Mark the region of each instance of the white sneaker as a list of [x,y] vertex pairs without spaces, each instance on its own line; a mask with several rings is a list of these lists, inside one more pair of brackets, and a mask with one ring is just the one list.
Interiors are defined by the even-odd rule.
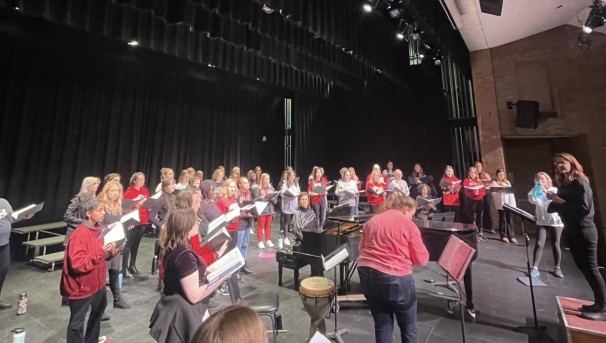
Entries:
[[271,240],[267,240],[266,242],[267,246],[271,248],[272,247],[274,247],[274,245],[272,241]]
[[286,237],[284,240],[284,243],[286,246],[290,246],[291,245],[290,240]]
[[265,247],[264,243],[262,242],[258,242],[258,248],[260,249],[264,249]]

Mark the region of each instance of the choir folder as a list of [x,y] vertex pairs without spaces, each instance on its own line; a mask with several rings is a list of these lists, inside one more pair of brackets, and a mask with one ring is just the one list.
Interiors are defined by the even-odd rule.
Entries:
[[27,218],[31,218],[34,214],[42,210],[43,206],[44,206],[44,202],[42,202],[38,204],[32,204],[15,211],[14,210],[12,215],[13,219],[13,222],[17,222]]

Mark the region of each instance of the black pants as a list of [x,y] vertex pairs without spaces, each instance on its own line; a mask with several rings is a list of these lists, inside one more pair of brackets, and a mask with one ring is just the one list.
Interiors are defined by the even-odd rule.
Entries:
[[512,213],[504,210],[498,210],[499,220],[499,226],[500,236],[501,238],[506,237],[510,239],[515,237],[515,233],[513,229],[512,222]]
[[460,206],[452,206],[444,205],[443,208],[444,212],[455,212],[455,216],[454,220],[455,222],[459,222],[461,221],[460,214]]
[[[71,314],[67,330],[67,343],[97,343],[99,339],[101,319],[107,304],[106,291],[104,286],[103,288],[93,295],[87,298],[81,299],[70,299],[69,304]],[[91,308],[91,312],[88,321],[85,334],[83,333],[84,327],[84,321],[89,308]]]
[[483,217],[484,207],[483,200],[472,200],[474,199],[466,199],[465,208],[466,213],[469,224],[475,224],[478,229],[478,233],[483,234]]
[[489,230],[493,230],[494,226],[491,213],[491,209],[493,208],[493,203],[494,201],[492,195],[487,193],[483,199],[483,223],[482,221],[483,226],[482,227]]
[[136,261],[138,253],[139,246],[144,232],[146,228],[149,224],[141,224],[143,225],[138,225],[131,229],[126,231],[126,237],[127,241],[123,250],[123,270],[126,270],[127,268],[136,266]]
[[4,246],[0,246],[0,295],[2,290],[3,284],[4,282],[9,269],[10,261],[10,242]]
[[294,214],[290,214],[282,212],[281,214],[280,221],[280,229],[281,233],[283,233],[285,237],[287,237],[287,233],[291,231],[291,223],[292,219],[294,216]]
[[585,277],[591,288],[594,294],[595,302],[603,307],[606,307],[606,285],[598,269],[597,258],[597,240],[598,235],[596,226],[575,228],[567,228],[566,232],[571,253],[575,263]]

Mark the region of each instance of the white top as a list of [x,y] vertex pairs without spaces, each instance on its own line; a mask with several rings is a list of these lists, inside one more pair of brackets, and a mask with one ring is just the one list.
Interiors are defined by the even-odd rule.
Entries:
[[[497,192],[491,192],[494,200],[494,205],[497,210],[503,210],[503,205],[506,204],[517,208],[516,203],[515,196],[513,193]],[[496,181],[491,182],[491,187],[511,187],[510,181],[504,181],[501,185]]]
[[[564,226],[561,219],[557,213],[548,213],[547,209],[551,201],[545,197],[538,199],[533,196],[534,191],[534,187],[528,192],[528,199],[530,203],[535,205],[535,215],[537,219],[536,224],[540,226],[545,226],[562,227]],[[547,191],[557,194],[557,187],[550,187]]]
[[335,193],[339,198],[338,205],[347,204],[352,206],[356,206],[356,200],[358,196],[358,190],[357,185],[355,181],[351,180],[347,182],[342,180],[339,180],[336,188]]

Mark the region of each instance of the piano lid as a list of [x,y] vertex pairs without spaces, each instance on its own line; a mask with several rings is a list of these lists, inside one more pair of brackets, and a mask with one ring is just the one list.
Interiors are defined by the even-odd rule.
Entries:
[[427,220],[413,219],[413,221],[420,229],[424,229],[440,231],[459,232],[463,232],[476,231],[477,229],[474,224],[470,224],[455,222],[448,222]]

